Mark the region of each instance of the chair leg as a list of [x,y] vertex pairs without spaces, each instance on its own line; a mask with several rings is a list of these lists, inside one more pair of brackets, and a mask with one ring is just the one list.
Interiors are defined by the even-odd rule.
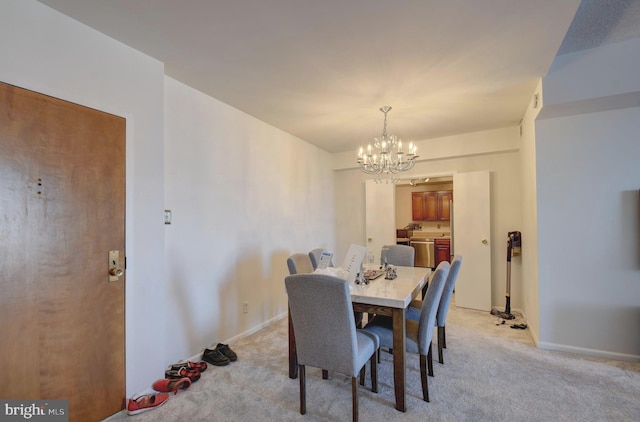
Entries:
[[322,379],[328,379],[328,370],[324,370],[323,368],[322,373]]
[[427,402],[429,402],[428,384],[427,377],[427,357],[421,354],[420,357],[420,365],[421,379],[423,395],[423,400]]
[[302,415],[306,414],[306,388],[305,365],[299,365],[299,369],[300,393],[300,412]]
[[352,377],[352,414],[352,418],[353,422],[357,422],[358,420],[358,386],[357,379],[356,377]]
[[443,348],[447,348],[446,343],[446,333],[445,326],[443,326],[442,328],[441,326],[442,336],[443,344]]
[[432,344],[430,343],[427,357],[428,369],[428,375],[433,377],[433,371],[432,352]]
[[360,381],[360,385],[364,386],[365,384],[366,369],[366,365],[363,365],[363,366],[360,371],[359,377]]
[[438,347],[439,363],[443,364],[444,363],[443,356],[443,349],[445,346],[445,331],[444,327],[438,327]]
[[372,392],[376,393],[378,392],[377,387],[377,355],[379,358],[379,350],[376,350],[372,356],[370,360],[371,366],[371,374]]

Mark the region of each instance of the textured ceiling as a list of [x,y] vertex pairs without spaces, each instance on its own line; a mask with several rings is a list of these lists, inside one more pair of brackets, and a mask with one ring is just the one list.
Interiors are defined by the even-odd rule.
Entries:
[[640,37],[640,1],[636,0],[583,0],[559,50],[558,55],[596,47],[633,38]]
[[[540,76],[544,77],[559,49],[564,53],[615,41],[621,31],[623,38],[636,36],[638,1],[587,1],[579,8],[580,0],[393,0],[241,0],[227,1],[181,0],[40,0],[63,13],[165,63],[166,74],[274,126],[332,152],[354,150],[382,132],[383,116],[378,107],[391,104],[388,130],[409,141],[518,125]],[[577,9],[585,22],[572,22]],[[632,10],[636,15],[630,24],[625,14]]]

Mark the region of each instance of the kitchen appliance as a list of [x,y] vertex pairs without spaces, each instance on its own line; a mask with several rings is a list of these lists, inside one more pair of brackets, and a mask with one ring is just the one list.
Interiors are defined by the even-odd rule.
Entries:
[[397,229],[396,232],[397,235],[396,244],[405,245],[410,245],[410,239],[413,235],[413,230],[419,230],[420,228],[419,224],[410,223],[402,229]]
[[397,233],[396,244],[401,245],[409,245],[410,236],[412,235],[412,231],[411,230],[401,229],[397,229],[396,231]]
[[415,255],[414,266],[419,267],[428,267],[433,268],[435,263],[434,246],[434,238],[410,238],[410,246],[414,247],[415,251]]

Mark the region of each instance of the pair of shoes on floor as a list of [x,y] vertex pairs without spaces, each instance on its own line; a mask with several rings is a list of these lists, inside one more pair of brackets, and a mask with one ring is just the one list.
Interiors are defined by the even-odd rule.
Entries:
[[178,369],[167,369],[165,372],[165,378],[171,379],[188,378],[192,383],[198,381],[201,376],[200,370],[186,367],[181,367]]
[[236,353],[226,344],[218,343],[214,349],[205,349],[202,356],[202,360],[216,366],[223,366],[228,364],[232,361],[236,361],[237,357]]
[[207,369],[207,363],[202,361],[200,362],[194,362],[188,361],[170,365],[165,372],[165,378],[181,378],[186,377],[190,379],[192,383],[197,381],[201,378],[201,373]]
[[190,387],[192,383],[188,377],[184,377],[182,378],[167,378],[156,380],[152,385],[153,389],[159,392],[167,393],[172,392],[177,395],[178,390],[184,390]]
[[198,362],[186,361],[187,362],[182,362],[174,364],[173,364],[167,369],[176,370],[183,368],[195,369],[202,373],[203,372],[207,369],[207,363],[202,361]]
[[165,393],[161,393],[159,394],[146,394],[134,396],[128,400],[127,411],[128,415],[134,415],[148,411],[156,408],[164,404],[169,399],[169,395]]

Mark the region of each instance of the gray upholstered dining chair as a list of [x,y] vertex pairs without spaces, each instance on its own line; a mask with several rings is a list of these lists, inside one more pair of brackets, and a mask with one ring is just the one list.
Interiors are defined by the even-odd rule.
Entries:
[[[315,248],[308,253],[310,259],[314,270],[316,269],[320,260],[322,253],[325,249],[321,248]],[[334,266],[333,262],[333,258],[329,264],[330,268]]]
[[[287,260],[287,264],[289,269],[290,275],[306,273],[312,273],[317,268],[317,264],[320,255],[324,249],[319,248],[311,251],[306,255],[302,253],[293,253]],[[357,327],[361,329],[363,318],[363,313],[354,311],[353,313],[355,322]],[[317,260],[311,255],[317,252],[313,251],[319,251]],[[323,378],[327,378],[326,373],[323,373]]]
[[289,271],[290,275],[298,274],[313,273],[314,269],[312,262],[308,254],[300,253],[295,253],[287,258],[287,264]]
[[388,264],[398,266],[414,266],[415,255],[415,251],[414,247],[405,245],[383,245],[381,252],[381,264],[387,263]]
[[[428,287],[424,300],[419,321],[406,320],[406,343],[405,347],[407,353],[416,353],[420,355],[420,367],[423,397],[424,401],[429,401],[427,374],[433,377],[432,350],[432,340],[434,331],[436,314],[446,279],[450,269],[450,265],[446,260],[438,265]],[[393,323],[391,318],[378,315],[365,326],[364,330],[378,335],[381,347],[391,349],[393,345]]]
[[[313,272],[314,268],[309,254],[299,253],[293,253],[287,260],[287,264],[289,271],[290,275],[301,274],[308,274]],[[291,318],[289,318],[289,337],[295,337],[294,333],[294,329],[292,323]],[[323,370],[322,375],[323,379],[328,379],[328,370]]]
[[[462,262],[462,256],[456,255],[452,261],[451,266],[443,291],[436,316],[436,325],[438,328],[438,352],[439,362],[443,365],[443,349],[446,348],[446,334],[445,327],[447,315],[455,285]],[[406,319],[419,320],[421,311],[423,304],[423,300],[413,300],[406,312]]]
[[377,392],[377,355],[379,340],[376,334],[357,330],[352,315],[351,298],[347,281],[332,276],[321,274],[301,274],[285,277],[285,283],[294,330],[296,342],[300,383],[300,414],[306,414],[306,390],[305,367],[310,366],[334,371],[352,377],[352,408],[353,422],[358,420],[358,393],[357,376],[360,375],[360,384],[364,386],[365,367],[368,360],[371,364],[371,383],[373,392]]

